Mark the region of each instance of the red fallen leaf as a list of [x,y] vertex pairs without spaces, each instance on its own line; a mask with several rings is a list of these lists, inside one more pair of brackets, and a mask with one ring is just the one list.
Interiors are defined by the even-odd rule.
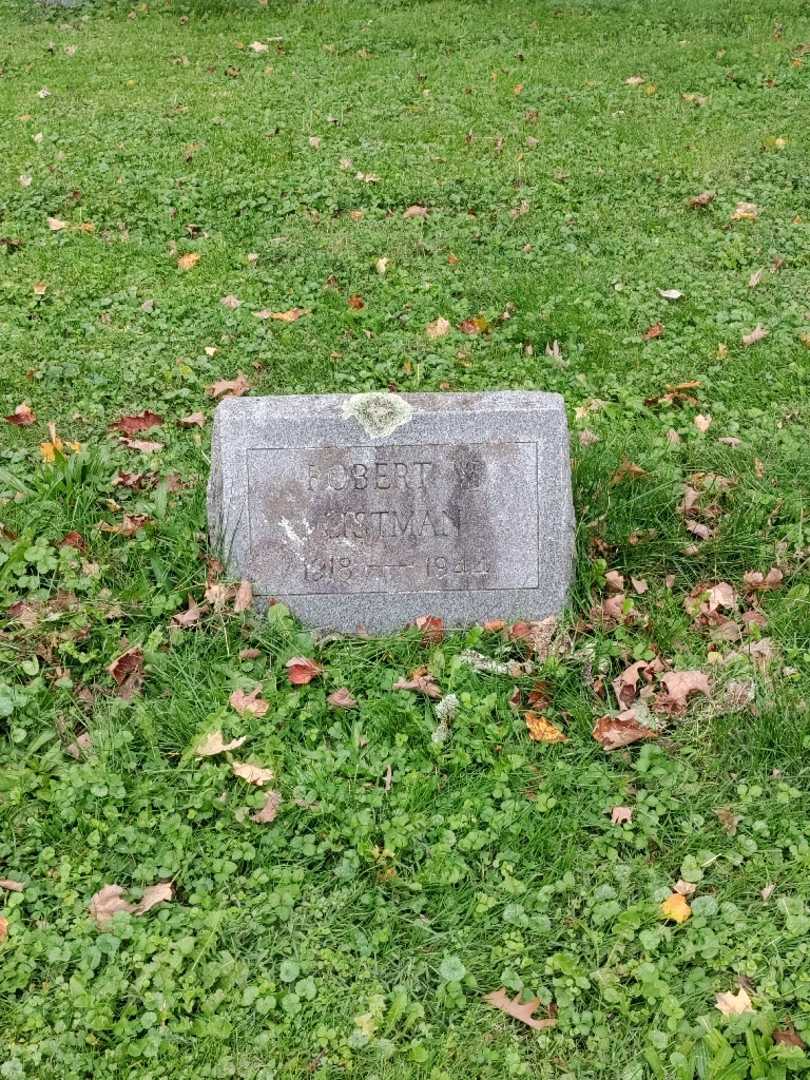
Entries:
[[259,683],[252,691],[246,692],[240,688],[234,691],[229,698],[230,705],[240,715],[248,714],[258,717],[265,715],[269,708],[269,702],[261,698],[262,687]]
[[458,329],[463,333],[469,335],[476,335],[484,332],[489,328],[489,324],[487,320],[484,316],[480,315],[475,317],[471,317],[464,320],[459,324]]
[[664,688],[664,692],[657,697],[653,705],[656,711],[665,712],[671,715],[682,715],[686,710],[688,698],[695,693],[699,693],[709,696],[711,691],[707,676],[701,670],[688,670],[690,671],[670,672],[662,676],[660,681]]
[[206,418],[202,412],[198,411],[192,413],[185,417],[178,419],[177,425],[185,428],[196,427],[201,428],[205,426]]
[[353,294],[348,299],[347,303],[349,307],[355,310],[362,310],[365,306],[365,302],[362,296],[358,294]]
[[286,666],[288,675],[288,679],[291,685],[305,685],[309,683],[316,677],[324,671],[323,667],[311,659],[303,657],[293,657],[286,662]]
[[131,699],[139,690],[143,680],[144,654],[140,646],[133,646],[114,660],[106,669],[118,686],[118,696],[125,700]]
[[238,614],[243,612],[251,608],[253,601],[252,585],[249,580],[243,579],[240,583],[237,589],[234,600],[234,612]]
[[425,615],[415,619],[413,625],[420,630],[422,643],[427,645],[441,643],[444,637],[444,622],[440,617],[429,615]]
[[115,484],[133,490],[140,490],[151,485],[150,478],[155,474],[135,473],[120,471],[115,478]]
[[344,709],[353,709],[357,704],[356,700],[347,688],[343,687],[328,695],[327,701],[332,707]]
[[163,417],[146,409],[141,414],[125,416],[114,422],[109,425],[111,430],[117,430],[128,436],[131,436],[138,433],[163,424]]
[[410,206],[404,211],[402,215],[404,219],[425,218],[428,214],[428,210],[426,207],[415,204]]
[[549,655],[557,627],[557,621],[556,616],[549,616],[542,620],[530,622],[515,622],[508,631],[508,637],[512,640],[524,641],[529,645],[532,655],[539,660],[545,660]]
[[593,738],[607,751],[613,751],[644,739],[656,738],[657,733],[653,729],[638,722],[634,709],[627,709],[617,716],[605,715],[597,720],[592,733]]
[[642,340],[649,341],[661,337],[664,331],[664,326],[659,322],[651,325],[642,335]]
[[134,439],[127,437],[120,437],[119,443],[128,448],[145,454],[157,452],[163,449],[163,444],[157,442]]
[[505,622],[501,619],[486,620],[482,625],[483,629],[488,632],[501,632],[505,627]]
[[184,629],[195,625],[208,610],[208,605],[199,605],[193,597],[189,594],[188,599],[188,606],[186,610],[177,613],[172,617],[170,625],[174,628]]
[[495,1008],[536,1030],[542,1030],[556,1026],[557,1020],[553,1018],[538,1020],[532,1015],[540,1004],[540,998],[535,998],[525,1003],[520,1002],[520,992],[512,1000],[508,997],[505,987],[500,988],[486,995],[483,1000]]
[[73,530],[65,534],[59,545],[61,547],[68,546],[81,551],[86,550],[86,543],[81,534],[77,531]]
[[782,571],[776,567],[772,567],[765,575],[758,571],[748,571],[743,575],[743,579],[746,585],[753,591],[764,591],[777,588],[782,584],[784,576]]
[[207,388],[207,392],[211,397],[216,398],[226,394],[230,396],[241,396],[247,392],[251,387],[245,376],[240,372],[235,379],[229,380],[220,380],[216,381]]
[[251,820],[256,823],[272,823],[275,819],[282,800],[280,793],[273,791],[269,791],[266,795],[265,802],[262,808],[256,813],[251,816]]
[[632,822],[633,809],[629,807],[619,806],[612,807],[611,816],[611,822],[616,825]]
[[406,690],[421,693],[432,699],[438,699],[442,697],[442,691],[425,666],[415,668],[412,672],[409,679],[400,679],[392,685],[394,690]]
[[152,521],[152,518],[145,514],[131,515],[124,514],[121,523],[113,525],[103,521],[98,527],[102,531],[130,538],[134,536],[139,530]]
[[776,1044],[796,1047],[800,1049],[804,1048],[806,1044],[793,1028],[788,1028],[784,1029],[775,1029],[772,1034],[773,1039]]
[[32,426],[36,421],[36,415],[27,403],[23,402],[16,407],[13,413],[5,417],[7,423],[17,426]]

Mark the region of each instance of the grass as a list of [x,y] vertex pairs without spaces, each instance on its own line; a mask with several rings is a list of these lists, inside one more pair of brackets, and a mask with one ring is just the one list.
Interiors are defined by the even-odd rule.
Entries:
[[[0,1077],[15,1078],[423,1077],[773,1080],[808,1067],[804,1051],[773,1038],[774,1029],[810,1037],[808,784],[810,632],[806,499],[808,488],[808,89],[810,16],[799,0],[701,3],[341,3],[85,6],[68,11],[27,5],[1,7],[0,324],[3,414],[28,401],[39,418],[31,427],[4,426],[0,448],[0,608],[9,614],[0,633],[0,876],[23,882],[24,892],[1,892],[7,936],[0,944]],[[213,407],[205,386],[242,371],[257,393],[528,387],[562,392],[570,410],[579,537],[578,577],[559,652],[538,668],[566,744],[536,745],[508,701],[517,680],[473,671],[459,657],[470,647],[498,659],[519,659],[520,645],[476,627],[426,647],[413,630],[388,640],[318,641],[278,606],[266,616],[211,614],[184,632],[169,622],[207,583],[203,526],[208,432],[176,427],[176,418]],[[594,719],[615,707],[609,682],[635,659],[654,657],[710,673],[713,690],[659,741],[607,755],[590,735]],[[729,581],[743,602],[745,573],[777,565],[783,584],[742,605],[763,611],[773,658],[758,665],[693,622],[683,602],[697,585]],[[249,821],[264,796],[231,775],[226,757],[197,760],[189,747],[214,727],[250,739],[241,754],[273,768],[284,803],[272,825]],[[101,934],[86,912],[95,891],[118,882],[135,901],[150,883],[172,879],[177,897],[141,916],[121,915]],[[423,662],[460,703],[446,742],[436,741],[435,706],[391,685]],[[629,618],[612,628],[594,620],[610,569],[648,581]],[[539,1016],[557,1013],[557,1027],[537,1034],[480,1002],[497,986],[540,998]],[[148,458],[118,446],[108,423],[148,407],[166,418],[149,434],[165,448]],[[124,702],[106,669],[131,644],[144,649],[144,686]],[[678,510],[685,483],[698,488],[712,537],[696,541]],[[696,885],[687,923],[664,922],[658,907],[680,877]],[[285,660],[303,653],[323,663],[325,675],[300,690],[286,684]],[[756,1013],[728,1019],[714,1009],[715,993],[748,988]],[[236,716],[227,697],[262,682],[266,716]],[[47,421],[83,448],[42,460]],[[153,519],[130,538],[99,530],[125,512]],[[156,485],[132,492],[115,484],[118,471],[154,470]],[[326,694],[345,685],[360,702],[351,713],[329,709]],[[296,306],[309,312],[290,326],[252,314]],[[660,401],[668,386],[698,380],[690,402]],[[64,747],[86,729],[93,752],[75,761]],[[433,341],[424,328],[441,315],[454,329]],[[756,203],[756,220],[731,220],[739,202]],[[743,683],[755,696],[735,706],[728,682]],[[488,329],[474,336],[454,328],[479,315]],[[611,824],[613,806],[633,808],[630,825]],[[728,807],[741,819],[732,834],[715,812]],[[769,336],[748,348],[741,339],[760,323]],[[201,259],[185,273],[176,260],[194,251]],[[688,205],[703,190],[715,195],[704,209]],[[75,530],[85,550],[60,543]],[[645,471],[621,478],[623,460]]]

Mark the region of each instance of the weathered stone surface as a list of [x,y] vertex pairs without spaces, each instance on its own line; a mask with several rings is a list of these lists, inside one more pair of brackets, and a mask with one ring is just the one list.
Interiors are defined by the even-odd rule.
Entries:
[[442,616],[448,625],[463,625],[491,618],[539,618],[560,610],[565,600],[573,569],[573,518],[567,424],[561,396],[535,392],[490,392],[473,394],[386,394],[227,398],[216,408],[208,498],[210,536],[234,577],[251,579],[256,597],[281,599],[308,625],[351,632],[361,626],[373,633],[390,631],[423,614]]

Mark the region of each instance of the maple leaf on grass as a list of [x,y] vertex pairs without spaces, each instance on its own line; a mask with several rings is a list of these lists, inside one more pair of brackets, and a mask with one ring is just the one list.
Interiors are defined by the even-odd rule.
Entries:
[[568,741],[567,736],[556,726],[538,713],[529,711],[524,714],[524,718],[530,739],[534,741],[546,743],[556,743]]
[[145,410],[141,413],[122,417],[109,425],[111,430],[121,431],[124,435],[130,436],[163,424],[163,417],[149,410]]
[[679,892],[674,892],[660,904],[660,909],[661,915],[668,920],[681,924],[688,920],[692,914],[692,910],[683,894]]
[[290,684],[295,686],[306,685],[324,671],[323,667],[311,659],[304,657],[294,657],[289,659],[286,663],[287,674]]
[[247,692],[239,688],[230,695],[229,702],[232,708],[240,715],[248,714],[258,717],[265,715],[269,708],[269,702],[261,698],[262,687],[260,683],[252,691]]
[[235,379],[229,380],[219,380],[207,387],[207,392],[211,398],[216,398],[224,395],[235,396],[241,396],[247,392],[252,387],[244,375],[240,372]]
[[267,792],[264,804],[260,810],[251,815],[251,820],[257,824],[272,823],[275,819],[282,800],[280,793],[275,791]]
[[715,1006],[725,1017],[740,1015],[754,1012],[752,1002],[746,990],[741,986],[736,995],[729,992],[721,992],[716,994]]
[[271,781],[274,777],[273,771],[260,766],[248,763],[233,762],[231,766],[232,773],[239,778],[244,780],[249,783],[261,787]]
[[393,685],[391,689],[411,691],[422,694],[429,698],[437,700],[442,697],[442,691],[425,665],[414,669],[411,673],[409,679],[398,679]]
[[543,1030],[556,1026],[557,1022],[554,1018],[537,1019],[532,1015],[540,1004],[540,998],[534,998],[525,1003],[520,1002],[520,992],[513,999],[509,999],[505,986],[486,995],[482,1000],[497,1009],[536,1030]]
[[653,705],[656,710],[674,716],[682,715],[686,711],[688,699],[692,694],[698,693],[710,696],[710,686],[707,676],[701,670],[688,670],[690,671],[669,672],[661,677],[661,683],[664,688],[664,692],[658,695]]
[[605,715],[597,720],[592,732],[593,738],[607,751],[613,751],[624,747],[641,740],[657,737],[657,732],[651,728],[639,722],[633,709],[626,709],[617,716]]
[[175,628],[186,629],[195,625],[208,610],[208,606],[198,604],[196,600],[189,594],[187,610],[176,613],[171,620],[171,626]]
[[121,437],[118,442],[129,449],[142,453],[148,454],[158,452],[162,450],[164,445],[158,442],[145,440],[140,440],[127,437]]
[[33,425],[36,421],[36,414],[26,402],[23,402],[16,406],[13,413],[5,417],[6,422],[13,425],[26,427]]
[[206,757],[215,756],[238,748],[246,742],[247,736],[234,739],[226,743],[221,730],[217,729],[207,734],[202,741],[198,743],[194,749],[195,756],[200,757]]
[[356,707],[357,702],[348,689],[343,687],[329,694],[326,701],[333,707],[347,710]]
[[197,411],[177,420],[178,426],[186,428],[197,427],[201,428],[205,426],[206,418],[202,412]]

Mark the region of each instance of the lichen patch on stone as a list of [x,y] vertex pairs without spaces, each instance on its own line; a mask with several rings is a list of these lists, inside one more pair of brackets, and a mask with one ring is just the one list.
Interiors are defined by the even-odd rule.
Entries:
[[352,395],[343,404],[342,409],[344,417],[356,420],[369,437],[376,438],[387,437],[398,428],[411,420],[413,413],[412,406],[401,397],[395,394],[376,392]]

